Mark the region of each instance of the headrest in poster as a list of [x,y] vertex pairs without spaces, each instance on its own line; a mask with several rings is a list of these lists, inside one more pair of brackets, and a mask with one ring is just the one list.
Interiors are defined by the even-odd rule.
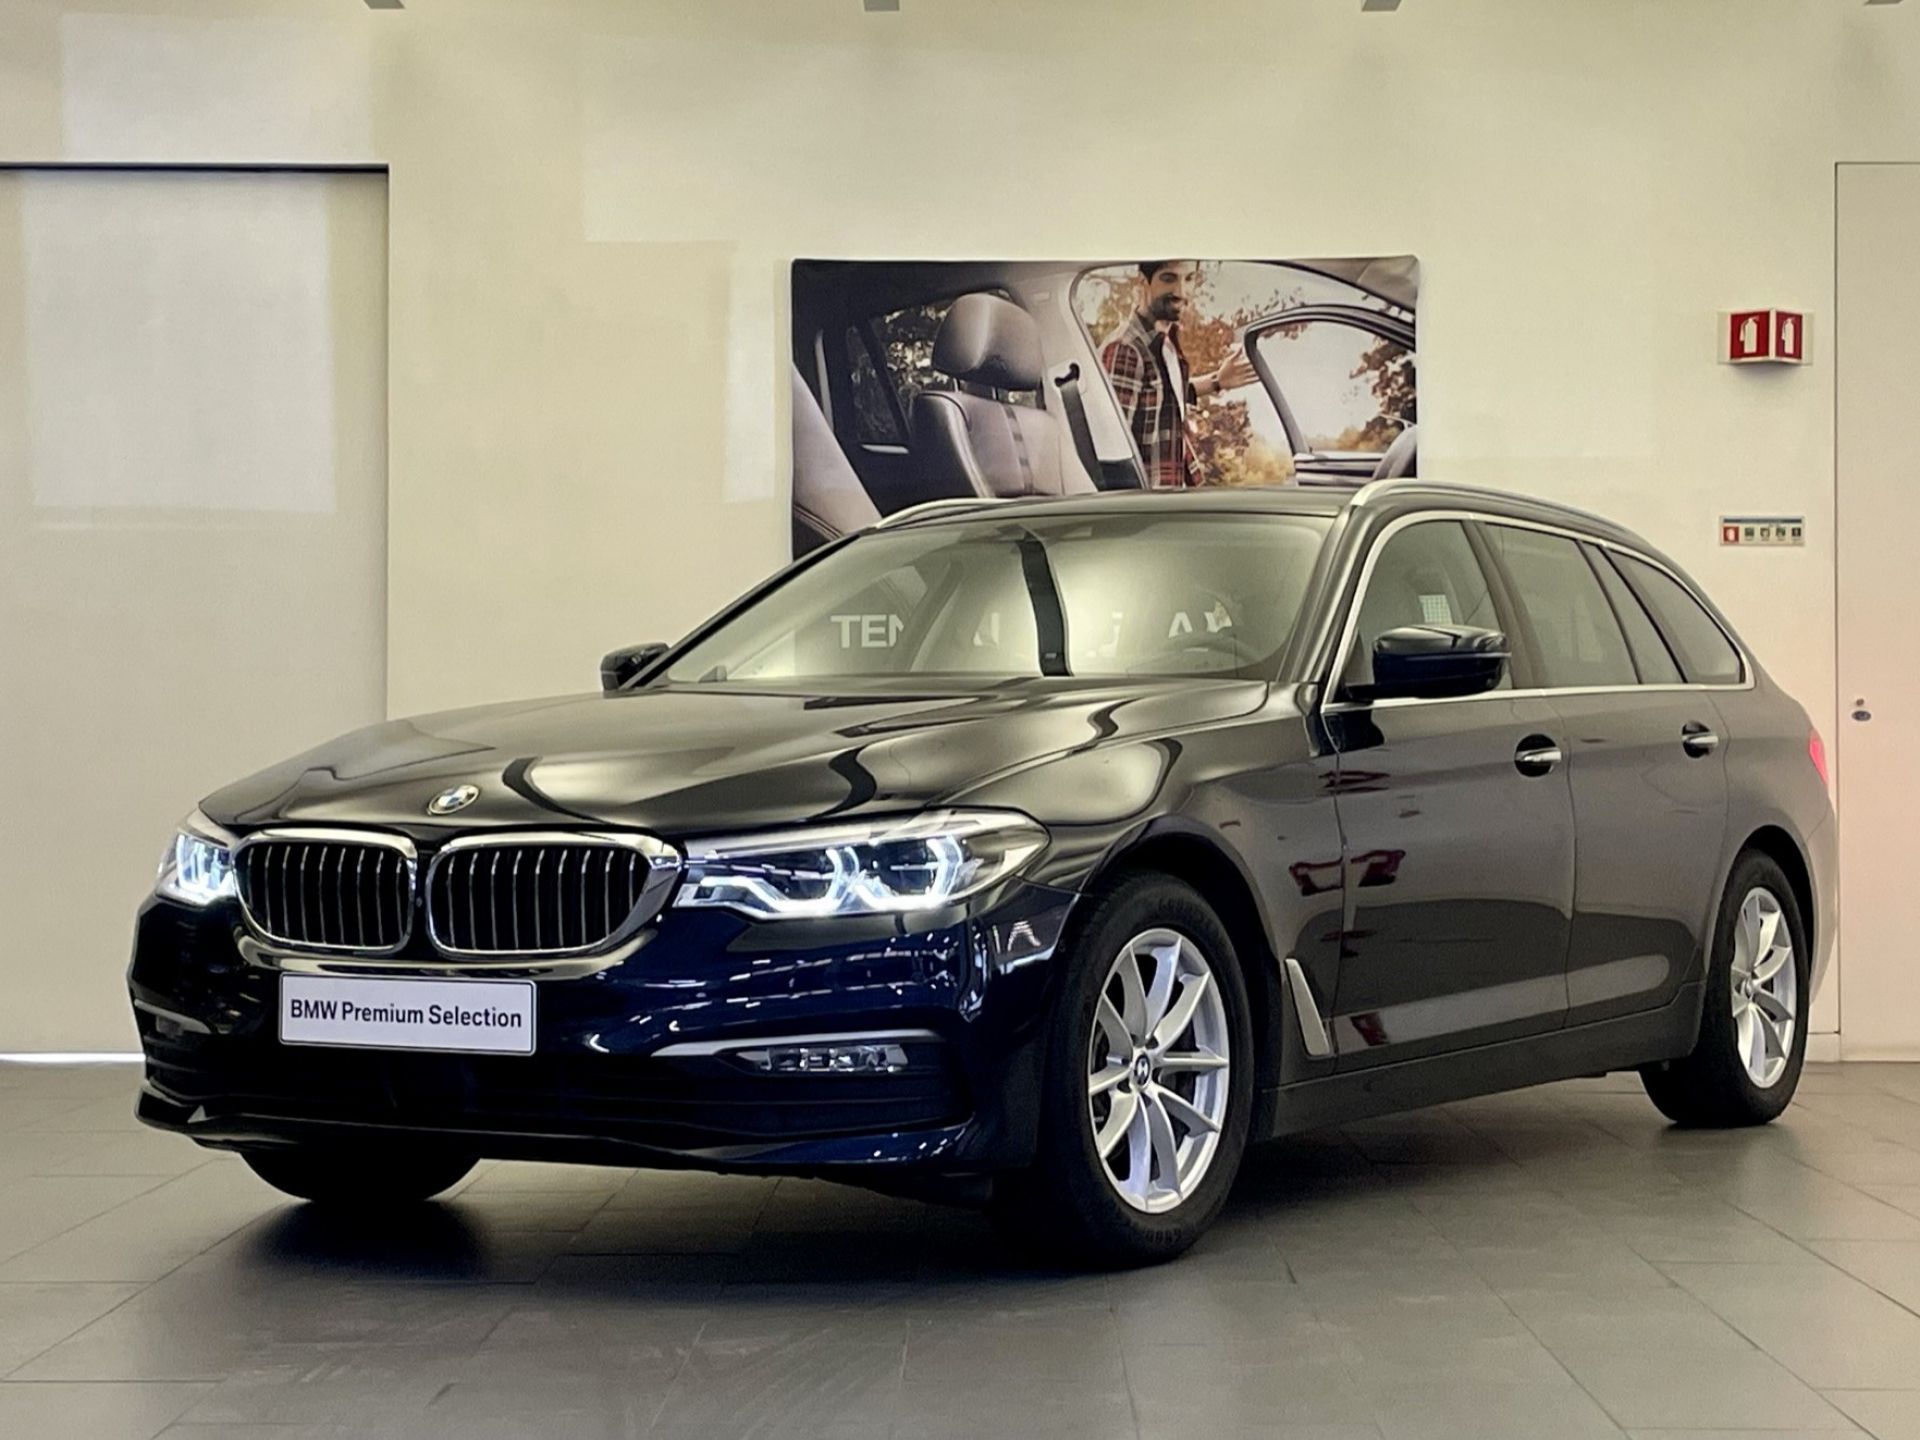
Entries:
[[1008,300],[988,293],[971,293],[954,301],[938,332],[933,353],[933,366],[954,379],[1002,390],[1031,390],[1039,388],[1043,364],[1037,324],[1027,312]]

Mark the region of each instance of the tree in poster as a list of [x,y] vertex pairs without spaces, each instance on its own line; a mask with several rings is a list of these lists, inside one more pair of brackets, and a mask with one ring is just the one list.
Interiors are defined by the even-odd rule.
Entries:
[[1360,430],[1353,448],[1384,451],[1401,432],[1417,423],[1416,365],[1413,352],[1391,340],[1380,338],[1367,351],[1349,378],[1367,380],[1379,407],[1379,414]]

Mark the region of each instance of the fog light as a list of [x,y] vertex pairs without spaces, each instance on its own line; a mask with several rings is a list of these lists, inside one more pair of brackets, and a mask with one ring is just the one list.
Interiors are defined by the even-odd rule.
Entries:
[[737,1058],[759,1070],[776,1074],[889,1074],[904,1071],[908,1065],[907,1054],[899,1044],[859,1044],[787,1045],[737,1051]]

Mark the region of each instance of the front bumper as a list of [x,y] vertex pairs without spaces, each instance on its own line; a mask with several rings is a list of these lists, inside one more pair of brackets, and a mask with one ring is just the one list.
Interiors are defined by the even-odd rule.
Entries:
[[[919,917],[758,924],[720,911],[669,911],[620,959],[561,967],[431,964],[415,960],[348,960],[274,952],[251,935],[231,903],[198,910],[154,898],[140,911],[129,984],[146,1063],[140,1119],[220,1147],[418,1137],[491,1157],[811,1174],[912,1167],[964,1175],[1024,1165],[1032,1155],[1045,1019],[1054,986],[1053,951],[1074,897],[1064,892],[1015,882],[966,909]],[[278,1040],[279,976],[293,969],[308,973],[534,979],[539,987],[535,1054],[521,1057],[294,1046]],[[728,1052],[734,1043],[817,1035],[895,1035],[908,1063],[890,1074],[767,1074]]]

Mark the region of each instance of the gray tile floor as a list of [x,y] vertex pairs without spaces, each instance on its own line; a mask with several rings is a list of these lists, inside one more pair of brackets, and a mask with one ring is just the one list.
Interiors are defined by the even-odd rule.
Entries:
[[283,1202],[235,1162],[132,1124],[130,1068],[0,1070],[0,1437],[260,1437],[880,1437],[1398,1440],[1402,1437],[1819,1436],[1850,1433],[1920,1440],[1920,1066],[1811,1066],[1796,1106],[1773,1128],[1721,1135],[1668,1129],[1625,1075],[1450,1106],[1295,1140],[1255,1153],[1223,1224],[1184,1261],[1152,1271],[1096,1277],[1033,1271],[1003,1253],[978,1217],[816,1184],[505,1164],[484,1166],[450,1203],[360,1229]]

